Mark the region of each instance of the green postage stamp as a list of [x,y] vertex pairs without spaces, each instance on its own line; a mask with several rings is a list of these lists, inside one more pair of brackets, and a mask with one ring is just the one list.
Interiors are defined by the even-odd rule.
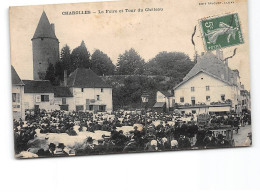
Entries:
[[243,44],[244,42],[238,15],[239,14],[235,13],[233,14],[229,14],[215,17],[207,18],[200,20],[200,25],[206,51],[210,51],[220,49],[227,47],[230,47],[236,45]]

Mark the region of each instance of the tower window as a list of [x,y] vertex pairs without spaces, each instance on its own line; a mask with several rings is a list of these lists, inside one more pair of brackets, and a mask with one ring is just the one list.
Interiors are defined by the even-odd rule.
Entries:
[[194,92],[195,91],[195,87],[191,87],[191,92]]
[[180,97],[180,102],[183,103],[184,101],[184,97]]
[[100,95],[97,95],[97,101],[101,100],[100,99]]
[[102,94],[104,91],[102,87],[101,90]]
[[81,92],[84,92],[84,88],[81,88]]

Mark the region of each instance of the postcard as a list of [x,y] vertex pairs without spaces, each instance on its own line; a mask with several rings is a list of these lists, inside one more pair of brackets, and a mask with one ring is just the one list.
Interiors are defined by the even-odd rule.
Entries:
[[15,158],[36,158],[133,153],[248,147],[252,145],[250,80],[248,28],[248,0],[133,0],[124,1],[22,6],[9,7],[10,27],[13,123]]

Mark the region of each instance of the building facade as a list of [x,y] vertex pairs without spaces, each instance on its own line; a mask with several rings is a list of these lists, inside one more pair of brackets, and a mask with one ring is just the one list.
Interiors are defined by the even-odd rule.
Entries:
[[153,107],[154,110],[158,112],[168,112],[173,110],[174,104],[174,99],[173,94],[169,93],[171,92],[165,91],[157,91],[156,96],[156,102],[154,106]]
[[37,110],[38,109],[44,109],[48,111],[54,110],[57,109],[57,106],[55,106],[54,101],[54,92],[53,87],[50,82],[45,80],[46,81],[36,80],[38,81],[32,80],[23,80],[24,84],[25,84],[24,89],[23,105],[25,110],[33,109]]
[[68,78],[67,84],[66,82],[65,84],[70,90],[73,95],[73,105],[72,110],[79,111],[83,111],[102,112],[107,111],[105,112],[110,112],[113,110],[112,93],[112,87],[102,80],[102,78],[95,74],[92,70],[83,68],[77,68],[73,73],[72,72]]
[[24,84],[22,80],[20,78],[13,66],[11,66],[12,85],[12,104],[13,114],[13,118],[17,120],[26,118],[25,117],[25,113],[23,104],[24,92]]
[[54,104],[57,110],[61,110],[70,111],[74,110],[74,100],[73,95],[68,87],[60,86],[55,86],[53,87],[54,91]]
[[241,99],[242,107],[242,111],[247,112],[247,111],[251,111],[251,99],[250,92],[246,90],[242,89],[244,90],[241,90]]
[[50,23],[45,12],[43,11],[37,27],[33,37],[31,40],[32,41],[33,61],[33,79],[36,80],[43,80],[45,77],[46,71],[48,67],[50,64],[55,65],[59,60],[59,41],[56,36],[55,33],[54,24],[50,24]]
[[210,52],[208,52],[199,57],[197,63],[185,77],[181,83],[174,88],[176,107],[178,109],[183,113],[194,113],[198,114],[207,113],[223,113],[233,111],[237,113],[241,113],[242,109],[241,104],[241,98],[240,93],[241,87],[240,78],[238,70],[231,70],[228,66],[228,62],[223,60],[223,53],[218,50],[216,55]]

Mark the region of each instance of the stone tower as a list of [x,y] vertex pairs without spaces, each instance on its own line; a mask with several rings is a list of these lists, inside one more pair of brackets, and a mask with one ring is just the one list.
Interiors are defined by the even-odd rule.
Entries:
[[50,23],[45,12],[43,11],[37,27],[33,37],[31,40],[32,40],[33,57],[33,76],[34,80],[40,80],[45,78],[46,71],[49,65],[50,64],[51,64],[55,65],[56,63],[59,59],[59,41],[56,36],[55,33],[54,24],[50,24]]

